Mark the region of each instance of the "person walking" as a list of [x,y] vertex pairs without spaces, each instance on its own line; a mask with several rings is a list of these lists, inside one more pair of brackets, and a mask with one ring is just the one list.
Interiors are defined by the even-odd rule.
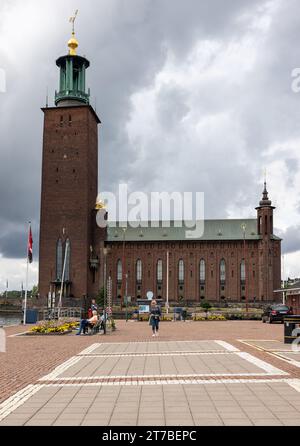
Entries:
[[156,300],[152,300],[151,302],[150,311],[150,316],[149,323],[152,327],[152,335],[153,337],[158,336],[159,325],[161,314],[161,310],[159,306],[157,304]]

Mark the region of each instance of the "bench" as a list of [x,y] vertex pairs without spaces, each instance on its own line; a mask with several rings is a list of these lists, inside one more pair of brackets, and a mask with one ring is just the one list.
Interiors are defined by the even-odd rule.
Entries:
[[98,333],[100,333],[100,331],[103,331],[103,334],[106,334],[106,325],[102,319],[99,319],[96,324],[88,324],[85,329],[84,332],[84,334],[94,335]]

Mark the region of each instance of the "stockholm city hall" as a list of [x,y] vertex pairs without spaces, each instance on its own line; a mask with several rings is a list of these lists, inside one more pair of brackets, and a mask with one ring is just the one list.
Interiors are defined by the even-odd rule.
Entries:
[[204,234],[199,239],[185,239],[185,228],[174,227],[138,228],[127,227],[126,231],[116,225],[109,225],[104,229],[97,226],[96,215],[99,210],[103,211],[103,203],[97,202],[98,188],[98,127],[101,122],[96,112],[89,102],[90,93],[86,89],[86,71],[91,64],[87,59],[77,54],[78,42],[73,31],[72,36],[68,43],[69,50],[67,55],[58,58],[56,62],[60,72],[59,89],[55,94],[55,106],[43,108],[44,118],[39,259],[39,288],[40,302],[46,303],[49,295],[57,297],[63,289],[63,305],[82,306],[83,302],[97,296],[104,283],[104,276],[111,279],[113,303],[123,302],[125,291],[125,276],[127,293],[133,302],[146,297],[147,291],[152,291],[155,298],[166,301],[168,273],[168,296],[170,302],[179,301],[199,302],[203,299],[214,302],[273,301],[276,295],[272,292],[281,287],[281,239],[273,234],[273,208],[265,183],[262,198],[256,208],[256,217],[249,219],[204,220]]

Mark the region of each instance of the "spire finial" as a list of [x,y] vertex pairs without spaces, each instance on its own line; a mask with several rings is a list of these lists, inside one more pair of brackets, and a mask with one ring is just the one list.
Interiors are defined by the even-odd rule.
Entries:
[[69,18],[69,22],[72,23],[72,36],[70,40],[68,42],[69,51],[69,55],[75,56],[76,54],[76,49],[78,46],[78,42],[76,38],[75,37],[75,26],[74,24],[78,13],[78,9],[77,9],[74,14],[74,16],[72,16]]
[[267,170],[265,167],[264,172],[264,187],[262,195],[262,200],[260,201],[260,205],[263,206],[270,206],[272,204],[271,199],[270,201],[268,197],[267,184]]

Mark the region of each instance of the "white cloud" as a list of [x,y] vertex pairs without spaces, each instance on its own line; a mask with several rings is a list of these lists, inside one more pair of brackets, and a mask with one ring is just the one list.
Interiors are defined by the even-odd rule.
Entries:
[[[0,255],[0,292],[6,291],[6,283],[8,279],[8,290],[21,290],[22,282],[25,290],[26,278],[26,259],[10,259],[4,258]],[[34,262],[29,265],[28,282],[28,289],[32,289],[32,286],[37,284],[38,280],[38,262]]]

